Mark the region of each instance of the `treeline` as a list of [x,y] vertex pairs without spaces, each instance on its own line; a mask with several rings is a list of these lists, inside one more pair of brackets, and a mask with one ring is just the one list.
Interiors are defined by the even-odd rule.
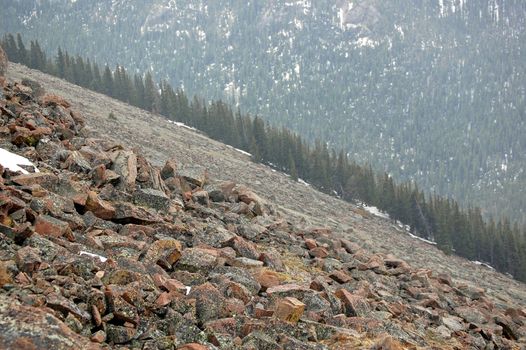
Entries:
[[59,48],[54,58],[47,58],[37,41],[32,41],[28,50],[20,35],[7,34],[0,43],[11,60],[62,78],[76,84],[110,96],[133,105],[162,115],[171,120],[182,122],[204,132],[210,137],[251,153],[254,161],[268,164],[275,168],[288,173],[294,180],[303,179],[322,191],[335,195],[347,201],[359,201],[375,206],[389,214],[391,218],[411,227],[412,231],[421,237],[435,241],[438,247],[447,253],[455,253],[468,259],[486,262],[500,271],[509,273],[519,280],[526,281],[526,230],[504,218],[496,222],[492,219],[485,221],[479,208],[462,209],[456,201],[435,195],[426,195],[413,183],[396,184],[388,174],[375,174],[371,167],[359,165],[350,159],[344,151],[337,152],[319,140],[311,145],[298,135],[284,128],[278,128],[265,123],[261,118],[235,111],[225,103],[218,101],[208,103],[196,97],[190,100],[181,89],[174,89],[167,81],[155,82],[151,73],[130,75],[124,67],[118,65],[112,69],[107,65],[103,67],[79,56],[74,57]]

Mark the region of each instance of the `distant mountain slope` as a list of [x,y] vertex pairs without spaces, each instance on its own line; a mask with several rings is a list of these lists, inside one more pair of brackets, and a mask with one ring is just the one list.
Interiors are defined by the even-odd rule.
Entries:
[[49,51],[61,46],[101,61],[155,71],[157,79],[166,78],[190,92],[213,98],[224,98],[271,121],[289,126],[312,139],[319,137],[338,147],[345,146],[356,159],[369,162],[401,179],[414,179],[429,191],[453,195],[462,202],[478,204],[495,215],[506,214],[516,220],[526,220],[526,90],[525,24],[526,2],[518,0],[336,1],[267,1],[247,2],[232,0],[146,1],[86,0],[22,1],[0,0],[3,11],[0,31],[21,32],[28,38],[37,38]]

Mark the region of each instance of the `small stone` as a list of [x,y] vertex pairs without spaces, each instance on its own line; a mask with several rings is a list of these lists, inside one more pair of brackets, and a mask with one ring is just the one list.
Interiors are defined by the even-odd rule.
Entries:
[[237,236],[230,240],[227,244],[235,250],[240,256],[256,260],[260,257],[260,253],[257,251],[256,247],[253,243],[246,240],[241,237]]
[[93,321],[97,327],[102,325],[102,319],[98,308],[94,305],[92,305],[91,310]]
[[106,333],[102,330],[100,330],[96,332],[91,336],[90,340],[96,343],[103,343],[106,339]]
[[366,299],[360,296],[352,294],[348,291],[344,289],[340,289],[336,291],[335,295],[341,300],[345,307],[345,311],[346,315],[351,317],[356,316],[366,316],[370,311],[370,306]]
[[38,270],[42,262],[40,255],[40,251],[37,249],[29,246],[25,246],[17,251],[16,254],[15,259],[18,269],[23,272],[30,274]]
[[[12,284],[13,282],[13,274],[12,274],[16,269],[16,267],[15,262],[11,261],[0,261],[0,288],[1,288],[5,285]],[[25,263],[21,262],[22,266]],[[33,268],[35,267],[30,267]]]
[[181,242],[174,239],[162,239],[158,240],[151,244],[144,258],[144,262],[148,264],[152,263],[155,264],[161,259],[169,265],[171,266],[180,259],[183,250]]
[[198,166],[188,166],[178,171],[177,174],[180,178],[184,179],[187,182],[196,187],[203,187],[203,186],[207,180],[208,176],[207,170],[205,168]]
[[109,202],[102,200],[94,191],[90,191],[87,198],[86,203],[86,210],[90,211],[96,216],[101,219],[106,220],[111,220],[115,215],[115,209]]
[[170,159],[168,160],[167,160],[160,173],[162,179],[165,180],[176,176],[177,167],[176,162],[174,159]]
[[58,179],[55,175],[48,173],[39,172],[39,173],[26,174],[17,176],[10,179],[16,184],[23,186],[41,185],[44,188],[48,190],[52,188],[58,183]]
[[176,293],[170,292],[164,292],[159,295],[155,302],[155,306],[159,308],[162,307],[169,305],[174,299],[177,295]]
[[191,272],[197,272],[213,268],[217,265],[217,254],[214,254],[212,250],[208,249],[196,248],[190,248],[184,250],[181,257],[177,263],[177,268]]
[[168,209],[170,204],[170,198],[163,192],[159,190],[149,188],[147,189],[140,189],[134,192],[134,200],[135,204],[149,207],[158,210],[163,211]]
[[189,343],[177,348],[177,350],[208,350],[210,349],[206,346],[196,343]]
[[67,169],[73,172],[78,173],[85,173],[85,174],[89,173],[92,169],[90,164],[84,157],[81,153],[77,151],[73,151],[66,160],[62,166],[62,168]]
[[283,263],[279,254],[280,253],[274,252],[264,252],[260,254],[259,259],[261,261],[265,264],[263,265],[278,271],[285,271],[285,267]]
[[443,325],[444,325],[452,331],[456,332],[457,331],[461,331],[465,328],[462,323],[462,320],[459,318],[451,316],[447,317],[443,317],[442,320]]
[[313,239],[305,239],[305,244],[308,249],[311,250],[317,247],[318,246],[315,240]]
[[269,288],[277,286],[280,284],[279,275],[275,272],[268,270],[262,270],[257,273],[254,276],[258,282],[261,286],[261,291],[265,291]]
[[341,284],[344,284],[352,280],[352,277],[342,271],[338,270],[335,271],[329,275],[330,278],[337,282]]
[[387,335],[385,335],[385,336],[378,340],[371,348],[371,350],[403,350],[404,348],[398,341],[394,340],[391,336]]
[[450,275],[443,273],[442,273],[437,276],[437,280],[441,283],[446,285],[451,286],[453,285],[452,280]]
[[328,250],[322,247],[315,247],[309,251],[309,255],[312,257],[321,258],[325,258],[329,255]]
[[106,328],[107,336],[107,341],[116,344],[124,344],[130,342],[134,337],[137,331],[133,328],[130,328],[111,324],[107,324]]
[[275,317],[288,322],[296,323],[302,316],[305,309],[305,304],[295,298],[291,297],[287,297],[282,299],[277,302],[277,306],[274,315]]
[[195,202],[201,204],[199,205],[208,206],[209,204],[209,193],[203,190],[199,190],[192,193],[192,200]]

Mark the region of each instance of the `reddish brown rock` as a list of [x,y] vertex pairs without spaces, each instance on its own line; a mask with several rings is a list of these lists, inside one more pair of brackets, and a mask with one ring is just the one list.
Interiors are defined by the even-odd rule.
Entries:
[[0,349],[52,349],[56,350],[81,349],[91,350],[100,349],[100,346],[91,342],[86,338],[80,336],[75,333],[67,326],[53,315],[43,309],[22,305],[7,296],[0,294],[0,327],[3,331],[0,334]]
[[261,253],[258,259],[264,263],[264,266],[266,266],[280,272],[285,270],[285,267],[279,254],[274,252],[264,252],[262,253]]
[[42,263],[40,256],[40,252],[38,249],[31,247],[27,246],[20,249],[16,252],[15,260],[19,270],[26,273],[31,274],[39,269],[39,268]]
[[35,224],[35,232],[36,232],[44,236],[61,237],[65,235],[72,234],[67,223],[47,215],[41,215],[37,217]]
[[317,247],[318,246],[315,240],[313,239],[305,239],[305,244],[308,249],[311,250]]
[[[0,287],[1,289],[4,285],[13,283],[13,278],[12,271],[15,271],[16,266],[14,261],[10,260],[12,261],[0,261]],[[34,270],[34,266],[30,266],[30,268]]]
[[328,257],[329,253],[328,253],[327,249],[326,249],[322,247],[315,247],[309,251],[309,255],[312,257],[319,258],[324,258]]
[[369,304],[366,299],[360,296],[352,294],[348,291],[344,289],[338,289],[335,294],[343,303],[345,308],[345,312],[347,316],[366,316],[371,309]]
[[295,298],[290,297],[286,297],[286,298],[279,300],[276,307],[274,314],[276,318],[289,322],[296,323],[302,316],[305,309],[305,304]]
[[50,106],[61,106],[67,109],[71,107],[70,103],[65,100],[65,99],[57,95],[51,94],[45,94],[42,98],[41,96],[41,101],[42,105],[47,107]]
[[330,278],[339,283],[342,284],[346,283],[352,280],[352,277],[340,270],[337,270],[335,271],[329,275]]
[[362,248],[357,244],[355,243],[345,239],[340,239],[340,241],[344,249],[350,254],[354,254],[358,252]]
[[382,337],[371,347],[371,350],[404,350],[404,348],[399,342],[388,335],[386,335]]
[[155,302],[155,306],[159,308],[159,307],[163,307],[169,305],[173,300],[177,298],[178,295],[181,295],[178,293],[168,292],[164,292],[159,295]]
[[177,350],[208,350],[210,349],[206,346],[196,343],[189,343],[177,348]]
[[94,215],[104,220],[111,220],[115,215],[115,208],[108,202],[101,199],[94,191],[90,191],[87,198],[86,203],[86,210],[93,212]]
[[54,187],[58,183],[58,179],[55,175],[48,173],[38,172],[40,173],[25,174],[14,177],[10,180],[19,185],[25,186],[40,185],[44,188],[49,189]]
[[173,239],[162,239],[154,242],[148,249],[144,258],[144,262],[148,264],[154,264],[161,260],[166,264],[171,267],[174,263],[178,261],[182,254],[183,249],[181,242]]
[[103,343],[106,339],[106,333],[102,330],[100,330],[96,332],[90,338],[92,342],[99,343]]
[[265,291],[269,288],[274,287],[279,285],[280,283],[279,275],[276,272],[268,270],[262,270],[253,275],[261,286],[261,291]]
[[231,239],[227,244],[229,246],[233,248],[240,256],[256,260],[260,257],[260,253],[257,251],[256,247],[253,243],[246,240],[241,237],[237,236]]

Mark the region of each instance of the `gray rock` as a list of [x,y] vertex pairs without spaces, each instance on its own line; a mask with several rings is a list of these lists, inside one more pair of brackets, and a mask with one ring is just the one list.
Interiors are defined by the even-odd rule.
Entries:
[[203,187],[203,186],[207,180],[208,176],[207,170],[203,167],[199,166],[189,166],[177,171],[177,175],[184,180],[195,187]]
[[181,257],[177,263],[177,269],[185,270],[191,272],[199,272],[205,270],[205,271],[214,267],[217,265],[217,257],[208,250],[199,248],[191,248],[183,250]]
[[168,209],[170,204],[170,199],[164,192],[149,188],[147,189],[140,189],[134,192],[133,199],[136,205],[146,206],[158,210],[162,211]]

